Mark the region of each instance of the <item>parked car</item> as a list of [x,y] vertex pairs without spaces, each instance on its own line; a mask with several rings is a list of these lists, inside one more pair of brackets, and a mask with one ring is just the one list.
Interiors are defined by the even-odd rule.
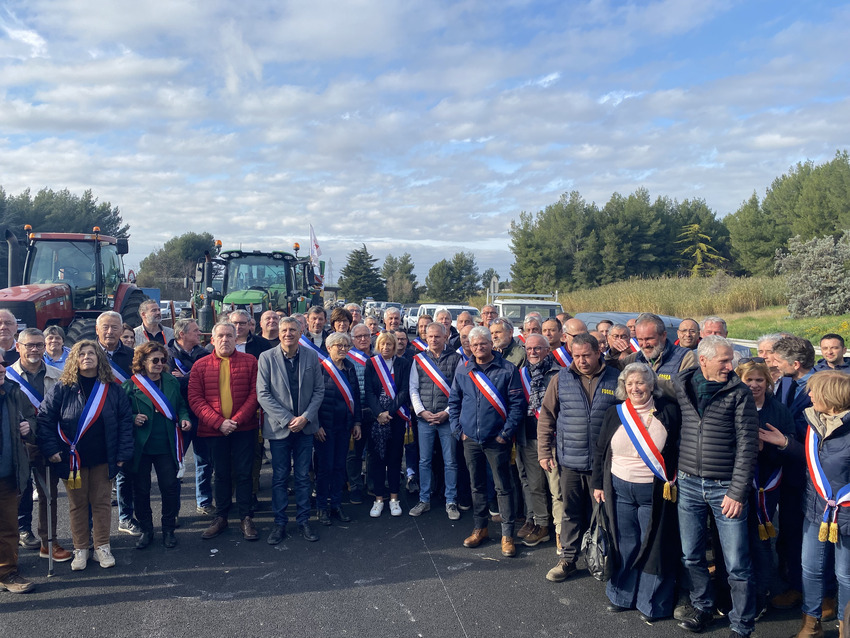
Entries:
[[404,327],[410,333],[416,333],[419,316],[429,315],[433,318],[438,311],[444,309],[449,311],[452,317],[452,326],[456,328],[458,315],[465,311],[471,314],[476,325],[480,325],[482,321],[479,309],[472,306],[447,304],[422,304],[416,309],[411,311],[404,319]]
[[516,328],[522,328],[522,323],[526,315],[532,312],[539,312],[545,320],[550,317],[554,317],[559,313],[563,311],[561,304],[557,302],[534,299],[508,298],[497,298],[493,303],[501,317],[509,318]]

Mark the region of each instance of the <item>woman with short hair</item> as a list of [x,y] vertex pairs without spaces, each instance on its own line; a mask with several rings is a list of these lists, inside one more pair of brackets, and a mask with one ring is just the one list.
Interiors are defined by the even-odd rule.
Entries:
[[156,472],[162,503],[161,521],[163,546],[173,548],[177,543],[174,533],[180,506],[180,478],[183,472],[183,459],[184,447],[182,433],[192,429],[188,408],[181,394],[179,381],[168,372],[168,353],[165,346],[156,341],[148,341],[135,349],[132,365],[133,376],[122,385],[132,404],[134,431],[134,455],[132,464],[135,511],[142,533],[138,538],[135,548],[144,550],[152,541],[154,533],[150,496],[152,468]]
[[62,369],[71,349],[65,346],[65,332],[59,325],[50,325],[45,328],[43,332],[45,339],[45,351],[43,355],[43,359],[46,364]]
[[619,376],[616,395],[624,403],[608,408],[598,437],[591,481],[594,499],[605,507],[611,526],[616,566],[605,590],[609,599],[608,612],[619,612],[637,608],[643,621],[650,622],[673,615],[675,578],[681,559],[675,485],[681,416],[678,404],[662,397],[657,385],[657,376],[647,364],[635,362],[626,366]]
[[330,318],[331,329],[335,332],[344,333],[348,333],[352,324],[352,316],[350,312],[344,308],[340,307],[333,308]]
[[47,394],[39,409],[37,435],[42,454],[51,462],[65,481],[70,509],[70,524],[75,553],[70,569],[85,570],[89,556],[89,515],[91,511],[91,533],[94,543],[94,557],[103,568],[114,567],[115,559],[111,552],[110,535],[112,513],[111,500],[111,480],[116,476],[118,469],[133,459],[133,414],[127,395],[116,383],[106,354],[96,341],[84,340],[76,343],[68,354],[62,376]]

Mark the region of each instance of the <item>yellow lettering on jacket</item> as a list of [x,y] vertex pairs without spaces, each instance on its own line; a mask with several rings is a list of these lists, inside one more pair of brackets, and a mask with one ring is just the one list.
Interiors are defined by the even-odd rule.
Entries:
[[605,388],[603,388],[602,391],[603,394],[614,395],[615,395],[615,392],[613,390]]

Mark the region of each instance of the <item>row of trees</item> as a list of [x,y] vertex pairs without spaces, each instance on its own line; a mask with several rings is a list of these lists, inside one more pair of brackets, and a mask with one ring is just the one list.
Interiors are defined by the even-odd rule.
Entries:
[[817,166],[812,162],[799,163],[787,173],[775,179],[761,200],[755,192],[739,209],[721,221],[702,199],[678,201],[661,196],[652,201],[647,190],[641,188],[626,197],[615,192],[603,207],[586,202],[577,191],[565,194],[555,203],[536,213],[523,212],[510,228],[511,246],[515,261],[511,268],[512,289],[521,292],[539,292],[587,288],[635,277],[655,277],[663,275],[709,275],[720,269],[736,275],[774,274],[777,253],[786,251],[793,236],[803,241],[822,236],[838,237],[844,228],[850,228],[850,160],[845,150],[828,162]]
[[160,248],[151,253],[141,261],[137,281],[138,285],[145,287],[157,287],[161,289],[162,299],[185,299],[189,293],[185,288],[182,281],[184,277],[193,277],[197,262],[203,257],[205,250],[215,256],[218,252],[213,235],[207,232],[200,233],[188,232],[169,240]]

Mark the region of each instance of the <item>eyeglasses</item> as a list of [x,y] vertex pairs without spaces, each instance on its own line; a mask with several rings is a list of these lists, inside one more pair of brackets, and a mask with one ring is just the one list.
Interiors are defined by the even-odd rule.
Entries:
[[332,344],[332,345],[328,347],[333,348],[347,350],[351,348],[351,346],[347,344]]
[[17,342],[27,350],[39,350],[45,348],[45,342],[37,343],[26,343]]
[[538,346],[532,347],[526,346],[526,351],[534,352],[538,352],[542,351],[547,348],[542,346]]
[[741,358],[739,361],[739,364],[754,363],[766,363],[765,358],[761,357],[749,357],[745,358]]
[[147,361],[153,364],[160,364],[160,363],[164,364],[167,362],[167,358],[156,357],[152,357],[147,359]]

